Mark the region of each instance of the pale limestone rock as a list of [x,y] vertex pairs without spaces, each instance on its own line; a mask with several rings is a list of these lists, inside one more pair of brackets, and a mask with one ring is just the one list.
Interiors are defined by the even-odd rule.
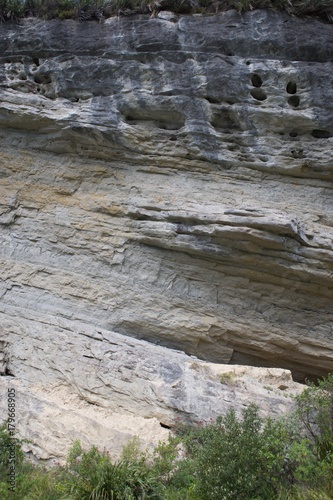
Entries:
[[[20,25],[3,23],[0,38],[0,260],[0,372],[28,384],[26,405],[33,412],[35,398],[43,398],[45,415],[54,408],[48,390],[55,385],[115,413],[119,411],[171,425],[177,414],[194,419],[212,418],[235,402],[234,394],[218,399],[221,384],[212,366],[190,361],[187,355],[147,344],[144,340],[209,361],[290,369],[296,379],[333,372],[332,318],[333,206],[332,202],[333,142],[331,84],[333,49],[331,27],[312,20],[293,19],[281,13],[257,11],[242,15],[233,11],[217,15],[119,19],[108,19],[104,24],[26,20]],[[239,392],[238,408],[254,399],[268,412],[287,409],[269,402],[271,394],[256,385],[252,392]],[[39,455],[65,453],[59,440],[52,451],[38,451]],[[71,425],[79,418],[81,429],[86,425],[74,411]],[[206,393],[212,384],[214,388],[207,404]],[[96,434],[90,442],[101,442]],[[22,435],[30,433],[23,425]]]
[[16,419],[17,437],[28,439],[29,443],[23,448],[41,460],[64,459],[69,448],[78,438],[86,449],[93,445],[108,450],[113,459],[119,459],[123,447],[129,439],[138,436],[143,449],[151,449],[169,436],[168,428],[174,429],[179,422],[206,423],[225,413],[231,408],[236,408],[238,414],[253,401],[259,405],[262,416],[275,416],[286,413],[293,408],[292,396],[299,393],[304,387],[300,384],[293,382],[290,371],[276,368],[258,368],[234,365],[230,366],[208,363],[176,351],[105,330],[88,328],[67,320],[62,320],[52,325],[45,323],[46,317],[40,317],[39,322],[26,318],[21,320],[23,336],[18,336],[13,355],[14,370],[17,377],[6,376],[0,377],[0,414],[6,416],[7,389],[14,388],[16,392]]

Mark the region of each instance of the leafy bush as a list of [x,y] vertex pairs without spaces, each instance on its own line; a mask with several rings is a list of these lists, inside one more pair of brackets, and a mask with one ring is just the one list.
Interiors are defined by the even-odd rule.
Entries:
[[296,415],[299,419],[302,425],[303,431],[303,438],[301,442],[303,446],[303,455],[307,453],[303,464],[299,466],[299,472],[302,472],[300,479],[307,483],[319,486],[326,485],[327,488],[333,490],[333,374],[329,374],[327,378],[319,381],[317,385],[312,384],[299,395],[296,399]]
[[133,500],[147,498],[157,498],[157,493],[158,484],[150,469],[143,458],[136,460],[128,459],[124,459],[113,464],[106,452],[99,452],[97,448],[93,447],[85,453],[77,441],[70,451],[67,463],[67,472],[65,482],[65,490],[73,499],[82,500]]
[[230,410],[226,416],[218,419],[216,423],[200,429],[193,435],[191,444],[187,448],[196,461],[196,471],[198,479],[196,490],[199,498],[208,498],[212,500],[227,499],[241,499],[264,498],[271,499],[276,497],[279,485],[289,482],[290,471],[284,468],[284,464],[288,446],[287,433],[283,425],[269,420],[265,425],[258,413],[258,409],[255,405],[251,405],[243,411],[243,419],[238,419],[234,410]]

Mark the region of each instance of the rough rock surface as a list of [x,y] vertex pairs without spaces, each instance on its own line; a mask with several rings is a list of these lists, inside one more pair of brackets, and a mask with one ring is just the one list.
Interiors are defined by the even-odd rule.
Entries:
[[[292,408],[293,401],[291,396],[300,392],[304,386],[293,381],[290,371],[282,369],[213,364],[189,357],[184,353],[101,329],[86,327],[61,320],[57,324],[44,326],[44,331],[34,335],[32,321],[22,320],[22,331],[27,333],[12,341],[18,346],[14,353],[16,377],[6,376],[0,378],[0,415],[6,415],[7,389],[15,388],[18,436],[31,442],[24,449],[40,459],[64,458],[70,445],[78,438],[86,448],[93,444],[110,450],[112,458],[117,459],[127,440],[137,434],[143,447],[152,447],[168,436],[168,429],[175,427],[179,419],[184,422],[207,422],[227,412],[232,406],[239,412],[251,402],[257,403],[263,416],[284,414]],[[53,332],[60,328],[71,331],[70,347],[63,343],[63,335],[55,338]],[[33,359],[32,367],[25,365],[24,360]]]
[[[332,187],[333,173],[333,111],[332,86],[333,36],[331,26],[312,20],[294,19],[280,13],[257,11],[241,15],[232,11],[212,16],[110,19],[101,24],[27,19],[19,25],[2,24],[0,34],[0,348],[0,372],[30,383],[66,384],[87,400],[115,409],[119,406],[140,416],[172,419],[175,411],[191,413],[192,409],[177,406],[178,394],[165,394],[162,381],[152,388],[153,395],[139,397],[142,373],[127,391],[124,379],[113,376],[114,364],[126,372],[125,358],[136,365],[136,341],[145,340],[213,362],[287,368],[299,379],[333,371],[332,319],[333,219]],[[147,361],[147,372],[157,370],[152,354]],[[202,419],[205,408],[193,413]],[[140,347],[140,359],[145,359],[145,348]],[[187,369],[176,361],[181,368],[181,379]]]

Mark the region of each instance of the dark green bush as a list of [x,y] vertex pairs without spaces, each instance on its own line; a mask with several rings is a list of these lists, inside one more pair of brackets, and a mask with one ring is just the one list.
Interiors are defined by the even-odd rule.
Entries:
[[208,498],[212,500],[229,499],[245,499],[249,500],[253,498],[270,499],[276,498],[280,488],[292,480],[290,467],[285,467],[291,435],[282,423],[276,423],[270,420],[265,423],[259,416],[258,409],[254,404],[244,410],[242,419],[237,418],[234,410],[229,411],[227,415],[218,419],[216,423],[198,429],[185,439],[186,447],[196,464],[197,484],[195,490],[199,498]]

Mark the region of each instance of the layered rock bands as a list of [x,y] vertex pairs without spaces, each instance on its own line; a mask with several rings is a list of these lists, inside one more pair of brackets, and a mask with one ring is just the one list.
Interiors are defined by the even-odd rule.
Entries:
[[[0,307],[1,370],[7,381],[14,376],[30,384],[60,384],[89,402],[144,417],[154,417],[169,427],[176,411],[201,418],[210,409],[217,394],[210,376],[196,377],[206,384],[203,390],[188,371],[195,361],[202,371],[214,369],[214,365],[193,360],[192,355],[209,362],[239,364],[290,369],[297,380],[333,371],[332,319],[333,223],[332,183],[333,179],[333,37],[331,27],[316,21],[293,19],[285,14],[262,11],[241,14],[231,11],[216,15],[176,16],[162,13],[157,17],[110,18],[103,23],[24,20],[21,25],[3,24],[0,28]],[[195,410],[190,404],[197,388],[205,396]],[[216,405],[216,413],[229,405]]]

